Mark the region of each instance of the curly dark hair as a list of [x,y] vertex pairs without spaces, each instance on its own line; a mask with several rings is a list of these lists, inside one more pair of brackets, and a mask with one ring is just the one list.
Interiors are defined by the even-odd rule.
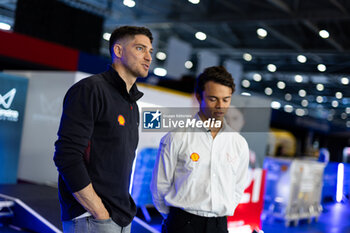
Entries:
[[212,66],[214,67],[209,67],[204,70],[204,72],[199,75],[196,80],[195,93],[200,95],[201,99],[202,97],[202,92],[204,91],[204,87],[205,85],[208,81],[212,81],[223,85],[232,88],[232,92],[233,94],[235,90],[235,86],[233,78],[231,74],[227,71],[225,67],[221,66]]
[[147,28],[146,27],[128,26],[123,26],[115,29],[112,33],[109,40],[109,50],[112,57],[113,55],[113,47],[116,42],[117,41],[126,37],[133,36],[141,34],[147,36],[150,40],[152,44],[153,38],[151,31]]

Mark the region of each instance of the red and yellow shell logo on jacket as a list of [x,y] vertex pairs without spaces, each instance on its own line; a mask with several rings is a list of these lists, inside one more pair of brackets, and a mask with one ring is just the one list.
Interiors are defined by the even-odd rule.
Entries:
[[118,121],[119,125],[124,126],[125,124],[125,119],[122,115],[118,115]]

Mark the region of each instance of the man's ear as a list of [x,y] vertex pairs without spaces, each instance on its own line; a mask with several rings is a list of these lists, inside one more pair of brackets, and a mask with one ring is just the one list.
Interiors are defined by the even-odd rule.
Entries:
[[113,50],[116,57],[121,58],[122,56],[122,45],[121,45],[117,43],[115,43],[113,47]]
[[198,102],[200,103],[201,101],[201,95],[198,93],[195,94],[195,95]]

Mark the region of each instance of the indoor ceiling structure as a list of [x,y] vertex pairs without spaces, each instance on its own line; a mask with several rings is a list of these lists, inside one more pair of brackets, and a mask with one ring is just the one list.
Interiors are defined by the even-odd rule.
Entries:
[[[264,96],[274,101],[272,106],[301,116],[307,114],[321,119],[325,119],[350,128],[350,91],[349,87],[350,69],[350,1],[344,0],[186,0],[60,0],[66,4],[104,17],[104,32],[109,33],[118,25],[145,25],[158,34],[158,42],[156,52],[165,49],[169,38],[175,37],[190,44],[192,48],[192,55],[190,59],[194,65],[188,72],[196,74],[196,54],[200,51],[209,51],[219,56],[221,64],[227,59],[242,63],[243,75],[240,85],[243,95]],[[16,0],[0,0],[0,21],[13,25],[15,16]],[[101,48],[101,54],[108,54],[107,46],[108,42],[102,39]],[[197,32],[201,32],[202,39],[198,36]],[[159,64],[163,64],[158,59],[154,59]]]

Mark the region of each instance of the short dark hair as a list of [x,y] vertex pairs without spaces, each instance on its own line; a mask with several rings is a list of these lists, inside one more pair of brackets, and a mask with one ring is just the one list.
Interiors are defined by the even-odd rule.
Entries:
[[109,48],[111,56],[113,56],[113,49],[115,42],[126,37],[133,37],[133,36],[141,34],[147,36],[150,40],[152,44],[153,38],[151,31],[147,28],[145,27],[129,26],[122,26],[117,28],[112,32],[112,33],[109,40]]
[[204,90],[205,84],[210,81],[212,81],[223,85],[232,88],[232,92],[233,94],[235,90],[235,86],[233,78],[231,74],[222,66],[212,66],[214,67],[209,67],[205,69],[203,73],[202,73],[197,77],[195,89],[195,93],[200,95],[201,99],[202,97],[202,93]]

